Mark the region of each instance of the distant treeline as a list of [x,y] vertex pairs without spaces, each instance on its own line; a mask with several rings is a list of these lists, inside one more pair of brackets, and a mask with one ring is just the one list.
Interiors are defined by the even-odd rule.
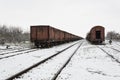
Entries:
[[30,39],[29,32],[23,32],[23,31],[20,27],[12,26],[0,25],[0,44],[3,44],[7,42],[10,43],[17,43],[25,41],[29,41]]
[[110,39],[113,40],[120,40],[120,34],[114,31],[110,31],[108,32],[107,33],[106,38],[110,40]]

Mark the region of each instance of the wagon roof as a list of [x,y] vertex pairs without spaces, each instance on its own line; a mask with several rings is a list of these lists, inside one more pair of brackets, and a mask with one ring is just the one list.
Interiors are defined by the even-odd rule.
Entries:
[[100,27],[103,28],[105,27],[101,26],[97,25],[99,26],[94,26],[92,29]]
[[40,26],[45,27],[49,27],[49,25],[31,25],[31,27],[42,27]]
[[105,27],[101,26],[97,25],[99,26],[93,26],[95,27],[91,28],[90,32],[95,29],[97,28],[101,28],[105,29],[103,28]]

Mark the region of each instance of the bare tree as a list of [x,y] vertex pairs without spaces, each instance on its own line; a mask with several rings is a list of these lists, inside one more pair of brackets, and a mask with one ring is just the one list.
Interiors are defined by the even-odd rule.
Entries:
[[30,33],[28,32],[24,32],[22,35],[22,41],[30,41]]
[[16,27],[12,26],[14,27],[10,27],[8,28],[7,26],[3,25],[1,26],[0,27],[0,43],[2,44],[6,42],[16,42],[14,43],[19,42],[23,41],[22,40],[22,37],[23,33],[22,29],[18,28],[20,27]]
[[106,37],[107,39],[120,40],[120,34],[115,32],[116,31],[112,31],[108,32]]
[[21,42],[22,38],[21,40],[22,34],[23,31],[18,27],[10,27],[9,29],[10,37],[12,38],[9,38],[10,41],[15,42]]
[[8,37],[8,33],[9,35],[8,31],[7,26],[3,25],[4,26],[0,26],[0,44],[4,44],[6,40],[5,38]]

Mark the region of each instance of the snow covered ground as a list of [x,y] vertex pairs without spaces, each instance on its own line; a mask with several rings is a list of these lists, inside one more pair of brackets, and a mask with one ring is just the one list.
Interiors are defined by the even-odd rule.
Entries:
[[[120,63],[118,63],[112,59],[111,58],[110,56],[109,56],[100,49],[95,45],[92,45],[86,42],[84,42],[84,44],[82,46],[77,52],[74,56],[71,61],[67,66],[62,72],[57,79],[58,80],[120,80]],[[120,57],[120,54],[120,52],[117,52],[109,48],[107,48],[103,45],[99,45],[99,47],[102,47],[107,51],[114,56],[116,55],[118,56],[116,57]],[[114,43],[111,45],[107,44],[107,46],[111,47],[111,46],[115,48],[120,49],[120,46],[116,45],[116,43]],[[118,59],[120,62],[120,58]]]
[[[115,50],[113,49],[117,49],[118,50],[120,50],[120,42],[114,42],[110,45],[106,40],[106,45],[92,45],[85,40],[80,41],[80,42],[84,41],[84,42],[80,48],[78,50],[66,67],[63,70],[57,78],[57,80],[120,80],[120,63],[115,61],[116,58],[119,62],[120,60],[120,52]],[[65,44],[60,46],[56,46],[51,48],[45,49],[40,49],[34,52],[17,56],[12,57],[7,59],[4,59],[0,60],[0,80],[4,80],[8,77],[26,68],[31,65],[32,65],[49,56],[56,53],[57,52],[72,44],[76,43],[75,42],[73,43]],[[72,47],[70,51],[67,51],[46,62],[40,66],[39,66],[36,68],[31,70],[27,73],[21,76],[19,76],[21,77],[16,79],[21,80],[51,80],[53,76],[54,76],[56,72],[61,66],[68,58],[80,43]],[[100,48],[104,48],[103,49],[115,58],[115,59],[114,59],[108,55],[103,51]],[[97,47],[101,47],[99,48]]]
[[[39,49],[36,51],[25,54],[20,55],[8,58],[2,59],[0,59],[0,80],[4,80],[9,77],[15,74],[15,73],[19,73],[18,72],[23,70],[26,68],[27,68],[32,65],[48,57],[49,56],[54,54],[58,52],[59,51],[60,51],[65,48],[77,42],[73,42],[71,43],[62,45],[53,47],[51,48],[43,49]],[[6,49],[5,51],[7,52]],[[1,54],[0,57],[2,56]],[[8,51],[9,53],[9,50]]]
[[80,45],[80,43],[78,44],[73,47],[72,47],[69,49],[65,51],[59,55],[58,55],[50,60],[49,60],[43,64],[39,66],[36,68],[34,68],[27,73],[23,75],[19,78],[17,79],[23,80],[21,79],[26,80],[52,80],[53,76],[55,76],[55,75],[59,69],[64,65],[62,64],[66,64],[65,63],[68,59],[74,52],[76,48]]

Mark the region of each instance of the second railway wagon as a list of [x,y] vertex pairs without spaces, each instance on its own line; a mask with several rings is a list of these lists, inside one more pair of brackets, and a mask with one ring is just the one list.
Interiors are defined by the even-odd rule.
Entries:
[[81,39],[81,37],[74,35],[64,31],[54,28],[48,25],[34,25],[36,26],[31,26],[30,35],[31,39],[31,43],[32,41],[34,43],[36,47],[48,47],[59,44],[72,41]]
[[87,41],[88,39],[91,43],[96,44],[101,44],[105,39],[105,30],[103,26],[94,26],[87,35]]

